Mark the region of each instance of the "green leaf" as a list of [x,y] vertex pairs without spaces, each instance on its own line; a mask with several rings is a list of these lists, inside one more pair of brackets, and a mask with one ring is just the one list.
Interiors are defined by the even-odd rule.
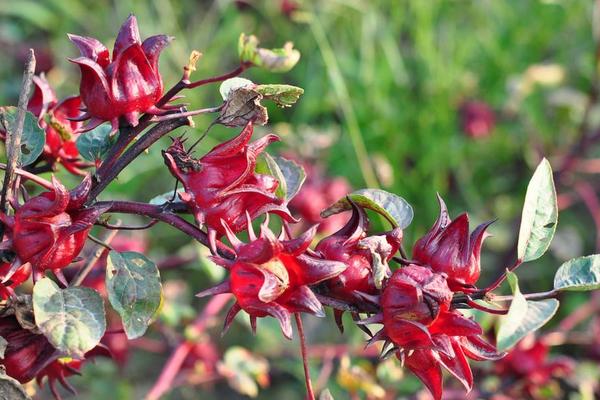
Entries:
[[286,72],[290,70],[296,65],[300,58],[300,52],[293,48],[293,44],[290,42],[285,43],[283,48],[271,49],[267,49],[258,47],[259,41],[254,35],[247,36],[243,32],[240,36],[238,44],[238,52],[242,63],[250,62],[256,66],[264,68],[271,72]]
[[304,168],[295,162],[279,156],[273,157],[273,158],[282,174],[285,181],[286,190],[285,199],[288,202],[299,192],[306,178],[306,174]]
[[328,388],[326,388],[321,392],[319,396],[319,400],[334,400],[334,398]]
[[512,347],[529,333],[537,330],[547,323],[557,311],[559,303],[556,299],[550,299],[538,301],[527,301],[520,291],[518,284],[518,277],[513,273],[507,271],[507,278],[513,293],[513,298],[507,315],[501,317],[499,329],[497,333],[497,347],[499,351],[504,351]]
[[112,138],[110,137],[111,127],[109,124],[103,124],[90,131],[80,135],[76,142],[76,146],[81,156],[86,160],[93,162],[103,160],[109,150],[116,140],[116,135]]
[[227,101],[231,92],[237,89],[249,86],[254,86],[254,82],[244,78],[237,77],[231,78],[226,80],[222,82],[220,86],[219,91],[224,101]]
[[300,96],[304,93],[304,89],[294,86],[282,84],[270,84],[266,85],[257,85],[254,89],[261,94],[264,98],[274,102],[281,107],[290,107],[297,102]]
[[106,270],[106,286],[110,303],[121,317],[126,335],[130,339],[138,338],[144,334],[148,326],[154,319],[160,307],[162,300],[162,289],[159,271],[155,264],[140,253],[132,252],[119,253],[112,250],[109,254]]
[[33,290],[33,307],[36,323],[38,327],[52,345],[68,356],[83,357],[86,352],[94,348],[100,341],[106,329],[105,311],[102,298],[95,290],[83,287],[71,287],[61,290],[50,278],[43,278],[36,283]]
[[409,203],[401,197],[380,189],[360,189],[348,195],[321,212],[323,218],[351,209],[351,205],[348,198],[358,205],[364,208],[370,209],[384,216],[394,227],[398,227],[404,229],[411,224],[414,215],[413,210]]
[[551,166],[547,160],[543,159],[536,170],[528,185],[522,215],[518,244],[518,257],[521,261],[525,262],[534,260],[542,256],[548,248],[552,240],[557,225],[558,215],[557,199],[556,194]]
[[[32,163],[42,154],[46,139],[45,130],[40,127],[37,119],[31,112],[27,111],[25,114],[23,129],[23,134],[21,140],[19,165],[24,166],[30,165]],[[7,123],[9,125],[9,129],[5,126],[2,127],[6,131],[14,132],[15,124],[19,108],[12,106],[7,107],[2,107],[1,112],[3,113]]]
[[600,255],[590,255],[569,260],[560,266],[554,278],[554,288],[558,290],[579,291],[586,291],[600,288]]
[[288,192],[286,180],[284,175],[279,165],[272,156],[265,152],[266,153],[262,153],[256,163],[255,172],[259,174],[269,175],[274,177],[278,180],[279,184],[276,190],[275,195],[281,199],[285,199]]

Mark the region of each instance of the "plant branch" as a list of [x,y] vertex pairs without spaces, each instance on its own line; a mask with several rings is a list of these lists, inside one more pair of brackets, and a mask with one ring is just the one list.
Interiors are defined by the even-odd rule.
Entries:
[[[551,290],[551,291],[535,293],[527,294],[523,295],[525,299],[530,300],[543,300],[548,299],[555,298],[559,295],[560,291],[556,290]],[[491,301],[512,301],[514,297],[513,295],[494,295],[488,294]]]
[[71,282],[70,286],[77,286],[81,285],[87,276],[91,271],[98,261],[102,255],[107,249],[104,244],[109,244],[114,238],[117,235],[118,231],[109,231],[106,235],[103,241],[105,243],[97,246],[94,252],[89,258],[86,263],[79,271],[76,277]]
[[315,400],[315,397],[310,376],[310,372],[308,362],[308,357],[306,344],[306,340],[303,328],[303,325],[300,313],[294,313],[296,324],[298,329],[300,346],[305,377],[305,382],[307,393],[307,400]]
[[[11,194],[10,192],[14,177],[14,171],[17,166],[20,153],[20,148],[24,125],[25,116],[30,95],[33,76],[35,72],[36,60],[33,49],[29,49],[28,59],[25,66],[18,103],[16,120],[13,126],[9,126],[4,115],[2,115],[2,121],[7,134],[6,142],[7,160],[7,165],[2,188],[0,194],[0,212],[6,213],[7,209],[7,200]],[[0,241],[4,233],[4,225],[0,223]]]
[[[29,180],[45,188],[45,189],[52,190],[54,187],[51,182],[34,174],[23,169],[18,168],[14,168],[13,173]],[[8,166],[4,163],[0,163],[0,170],[7,170]]]

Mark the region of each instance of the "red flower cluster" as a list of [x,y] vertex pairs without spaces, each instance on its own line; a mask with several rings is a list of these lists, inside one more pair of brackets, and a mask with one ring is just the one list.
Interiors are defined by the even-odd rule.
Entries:
[[171,146],[163,153],[167,165],[174,176],[183,183],[185,193],[180,194],[181,199],[188,204],[194,213],[198,224],[207,226],[213,243],[216,236],[225,235],[225,228],[221,221],[225,221],[233,232],[240,232],[247,227],[246,213],[252,220],[263,214],[272,212],[289,221],[293,220],[283,200],[274,195],[279,182],[273,176],[255,173],[257,158],[270,143],[280,139],[274,135],[267,135],[256,141],[250,143],[253,131],[252,123],[248,123],[238,136],[215,147],[200,159],[193,159],[185,149],[182,140],[175,139]]
[[494,128],[495,124],[495,116],[493,111],[487,103],[479,101],[467,101],[460,108],[461,128],[467,135],[473,138],[481,138],[489,136]]
[[325,281],[338,275],[346,269],[346,265],[340,262],[319,259],[308,254],[307,250],[316,232],[315,227],[295,239],[278,239],[268,227],[268,218],[261,227],[260,234],[257,238],[248,219],[249,243],[245,244],[238,240],[225,222],[222,223],[229,240],[235,248],[237,258],[230,260],[216,256],[212,259],[230,271],[230,277],[226,281],[215,287],[202,292],[197,296],[204,296],[231,292],[237,301],[228,313],[225,323],[226,330],[239,310],[245,310],[250,316],[251,326],[255,329],[257,317],[273,316],[278,320],[285,337],[292,338],[291,313],[305,312],[321,317],[325,315],[321,304],[309,286]]
[[91,180],[88,175],[78,187],[70,192],[58,181],[53,177],[53,191],[43,193],[38,196],[32,198],[16,209],[14,217],[0,213],[0,219],[9,229],[9,240],[3,243],[15,252],[16,258],[12,263],[11,270],[5,274],[5,280],[10,279],[23,264],[30,263],[34,273],[39,274],[48,269],[57,271],[69,265],[82,249],[89,231],[97,219],[106,209],[97,207],[83,208],[91,186]]
[[573,360],[564,356],[559,356],[552,359],[548,359],[549,351],[549,347],[540,340],[536,340],[532,334],[518,343],[516,347],[509,352],[506,357],[495,365],[496,373],[501,377],[517,381],[511,385],[510,393],[514,396],[522,398],[528,397],[534,399],[538,399],[547,398],[543,391],[544,387],[552,382],[553,378],[564,377],[572,373],[575,367]]
[[434,225],[428,233],[417,241],[413,249],[413,259],[421,264],[429,266],[433,271],[446,274],[451,291],[460,291],[467,292],[473,288],[480,275],[480,252],[484,240],[488,235],[485,230],[493,222],[489,222],[479,225],[469,236],[469,221],[468,214],[462,214],[453,221],[449,217],[447,208],[443,200],[438,196],[440,207],[440,215]]
[[163,94],[163,83],[158,68],[159,57],[162,50],[168,45],[172,38],[166,35],[152,36],[141,42],[136,18],[132,14],[121,27],[115,42],[111,59],[108,49],[98,39],[69,34],[69,39],[80,49],[81,57],[69,60],[79,66],[81,70],[80,94],[87,111],[80,119],[92,118],[84,130],[90,130],[105,121],[110,121],[115,132],[119,126],[119,118],[123,117],[130,126],[137,126],[140,113],[156,113],[161,112],[154,106]]

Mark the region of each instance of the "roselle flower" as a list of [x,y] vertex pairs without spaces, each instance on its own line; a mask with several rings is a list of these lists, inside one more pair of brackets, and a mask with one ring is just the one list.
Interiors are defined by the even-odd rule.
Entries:
[[461,105],[460,110],[461,127],[464,133],[473,138],[480,138],[489,136],[493,131],[495,124],[495,116],[493,111],[487,103],[480,101],[468,101]]
[[252,327],[255,329],[257,318],[271,316],[277,319],[285,337],[292,338],[291,314],[303,312],[323,317],[325,315],[321,304],[309,286],[335,277],[346,269],[346,265],[339,262],[321,259],[305,254],[316,232],[314,228],[295,239],[278,239],[268,227],[268,218],[261,227],[258,239],[252,229],[252,225],[248,224],[250,242],[246,244],[239,241],[229,228],[227,223],[222,221],[228,238],[235,249],[236,257],[233,261],[215,255],[212,260],[229,270],[230,275],[227,280],[213,288],[200,292],[199,297],[223,293],[232,293],[237,301],[226,316],[225,329],[228,328],[236,314],[242,309],[249,314]]
[[21,265],[17,270],[13,272],[11,276],[5,281],[5,277],[11,272],[11,263],[7,262],[2,262],[0,265],[0,283],[0,293],[0,299],[5,300],[14,295],[14,289],[19,286],[27,280],[31,274],[31,265],[27,264]]
[[[78,175],[84,175],[83,169],[92,165],[82,160],[76,145],[76,141],[79,135],[78,131],[83,123],[71,120],[71,118],[76,118],[80,113],[81,100],[78,96],[70,97],[58,102],[54,92],[44,75],[33,76],[33,93],[28,105],[28,110],[37,117],[39,126],[45,130],[46,139],[42,156],[52,168],[58,163],[62,164],[69,172]],[[5,141],[5,132],[1,131],[0,136]]]
[[473,375],[466,357],[476,360],[496,360],[502,357],[493,346],[481,338],[482,329],[476,322],[463,316],[459,311],[450,309],[453,294],[447,283],[445,274],[437,273],[426,267],[414,265],[409,265],[395,271],[386,283],[380,299],[382,312],[362,321],[361,324],[370,323],[383,323],[383,328],[369,340],[369,344],[382,339],[386,342],[384,349],[386,354],[393,354],[424,383],[436,400],[442,399],[442,368],[446,369],[470,391],[473,385]]
[[30,381],[48,365],[58,357],[58,352],[41,333],[26,329],[22,327],[14,315],[0,317],[0,336],[4,338],[7,342],[7,346],[4,354],[4,358],[0,358],[0,365],[4,366],[7,375],[17,380],[21,383],[25,383]]
[[[543,388],[552,386],[553,380],[557,378],[569,376],[574,370],[575,364],[571,358],[565,356],[549,357],[549,346],[542,341],[530,335],[518,343],[515,348],[508,352],[505,358],[495,364],[496,373],[501,377],[514,382],[511,386],[510,392],[514,395],[524,398],[527,397],[535,399],[547,398],[547,391],[543,391]],[[559,386],[555,389],[560,390]]]
[[50,269],[56,272],[69,265],[82,249],[88,234],[96,220],[107,209],[97,207],[83,208],[91,186],[91,180],[88,175],[80,185],[70,192],[56,179],[52,177],[53,190],[32,198],[16,209],[14,216],[0,214],[0,218],[9,229],[9,243],[16,256],[11,267],[11,272],[7,273],[8,278],[23,264],[30,263],[34,273],[40,274],[45,270]]
[[469,236],[469,221],[468,214],[462,214],[452,221],[449,216],[447,208],[443,200],[438,196],[440,204],[440,215],[430,231],[416,242],[413,251],[413,259],[432,268],[433,271],[446,274],[451,291],[467,291],[473,288],[480,275],[480,254],[483,241],[488,235],[486,230],[492,221],[479,225]]
[[137,126],[140,113],[155,113],[160,111],[154,106],[163,94],[163,81],[158,69],[159,56],[162,50],[168,45],[172,38],[166,35],[152,36],[141,42],[136,17],[131,14],[121,27],[115,42],[111,58],[107,48],[95,38],[69,34],[69,39],[77,46],[81,53],[81,57],[68,60],[80,66],[81,73],[80,94],[87,111],[81,119],[92,118],[84,130],[90,130],[105,121],[110,121],[115,132],[118,128],[121,116],[130,126]]
[[212,238],[225,234],[224,226],[221,221],[225,221],[233,232],[239,232],[247,227],[247,213],[252,220],[263,214],[274,213],[289,221],[293,220],[284,201],[275,195],[278,184],[276,177],[255,173],[256,160],[269,144],[280,139],[274,135],[269,135],[250,143],[254,127],[249,122],[238,136],[217,146],[199,159],[194,159],[185,149],[182,140],[175,138],[171,146],[163,153],[166,163],[172,174],[183,183],[185,192],[180,194],[181,199],[186,202],[194,213],[196,220],[200,226],[206,225]]
[[374,263],[378,263],[379,267],[384,269],[384,276],[380,278],[389,277],[391,273],[387,263],[399,249],[402,239],[402,232],[399,228],[383,234],[367,237],[369,222],[366,214],[363,209],[352,203],[352,217],[340,230],[319,242],[315,249],[324,259],[342,262],[348,267],[344,272],[326,282],[329,291],[329,295],[346,301],[361,304],[364,300],[363,294],[376,295],[379,290],[375,282],[374,269]]

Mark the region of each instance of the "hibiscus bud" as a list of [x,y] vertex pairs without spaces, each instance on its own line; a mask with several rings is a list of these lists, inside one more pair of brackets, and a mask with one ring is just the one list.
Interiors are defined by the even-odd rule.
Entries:
[[492,221],[479,225],[469,236],[469,219],[467,214],[462,214],[453,221],[449,217],[447,208],[443,200],[438,196],[440,207],[440,215],[434,225],[428,233],[417,241],[413,249],[413,259],[432,268],[434,272],[446,273],[451,291],[469,290],[476,283],[480,275],[480,252],[484,239],[490,235],[485,231]]
[[5,214],[0,214],[0,218],[10,230],[9,235],[16,257],[11,266],[12,273],[24,263],[30,263],[35,273],[40,273],[47,269],[57,271],[69,265],[82,249],[88,234],[96,220],[107,209],[94,207],[90,208],[82,208],[82,204],[87,197],[90,186],[90,179],[88,175],[79,187],[70,192],[57,180],[53,177],[54,190],[32,198],[16,209],[14,216],[10,217]]
[[238,136],[215,147],[200,159],[193,159],[184,148],[182,139],[174,139],[173,143],[163,154],[166,163],[173,175],[183,183],[185,192],[180,194],[181,199],[187,203],[194,213],[198,224],[207,226],[210,233],[215,237],[217,233],[221,236],[226,232],[220,220],[224,220],[233,232],[239,232],[247,227],[246,212],[252,220],[263,214],[273,212],[289,221],[293,221],[285,202],[274,194],[279,184],[275,177],[256,173],[255,170],[257,158],[272,141],[280,140],[274,135],[269,135],[250,143],[254,127],[249,122]]
[[163,81],[158,69],[158,60],[161,52],[173,38],[165,35],[152,36],[141,42],[136,18],[131,14],[121,27],[115,42],[111,59],[108,49],[95,38],[69,35],[70,40],[80,49],[81,57],[68,60],[80,66],[81,72],[80,94],[83,102],[87,108],[86,113],[82,118],[92,118],[84,130],[90,130],[105,121],[111,121],[114,132],[118,129],[119,118],[123,117],[129,125],[136,126],[141,113],[158,111],[155,105],[163,94]]
[[345,265],[339,262],[319,259],[305,253],[309,246],[316,232],[315,226],[296,239],[278,239],[268,227],[267,220],[261,227],[260,234],[257,239],[249,220],[248,225],[250,242],[246,244],[241,242],[236,238],[226,222],[222,222],[228,238],[235,249],[236,257],[233,261],[215,256],[213,260],[231,271],[229,279],[217,286],[197,295],[202,296],[231,292],[236,297],[236,302],[226,317],[225,330],[229,326],[236,314],[241,310],[247,311],[254,329],[258,317],[273,316],[278,320],[285,337],[292,338],[291,313],[304,312],[319,316],[325,315],[321,304],[309,287],[338,275],[346,269]]
[[489,136],[494,128],[495,124],[495,116],[493,111],[486,102],[476,101],[467,101],[460,108],[460,115],[462,131],[472,138],[481,138]]
[[326,282],[332,296],[351,302],[364,302],[362,294],[377,294],[383,279],[392,274],[387,263],[399,249],[402,238],[402,231],[398,229],[379,235],[367,236],[369,222],[364,210],[352,202],[352,217],[339,231],[319,242],[315,249],[325,259],[339,261],[347,265],[347,269],[343,273]]

